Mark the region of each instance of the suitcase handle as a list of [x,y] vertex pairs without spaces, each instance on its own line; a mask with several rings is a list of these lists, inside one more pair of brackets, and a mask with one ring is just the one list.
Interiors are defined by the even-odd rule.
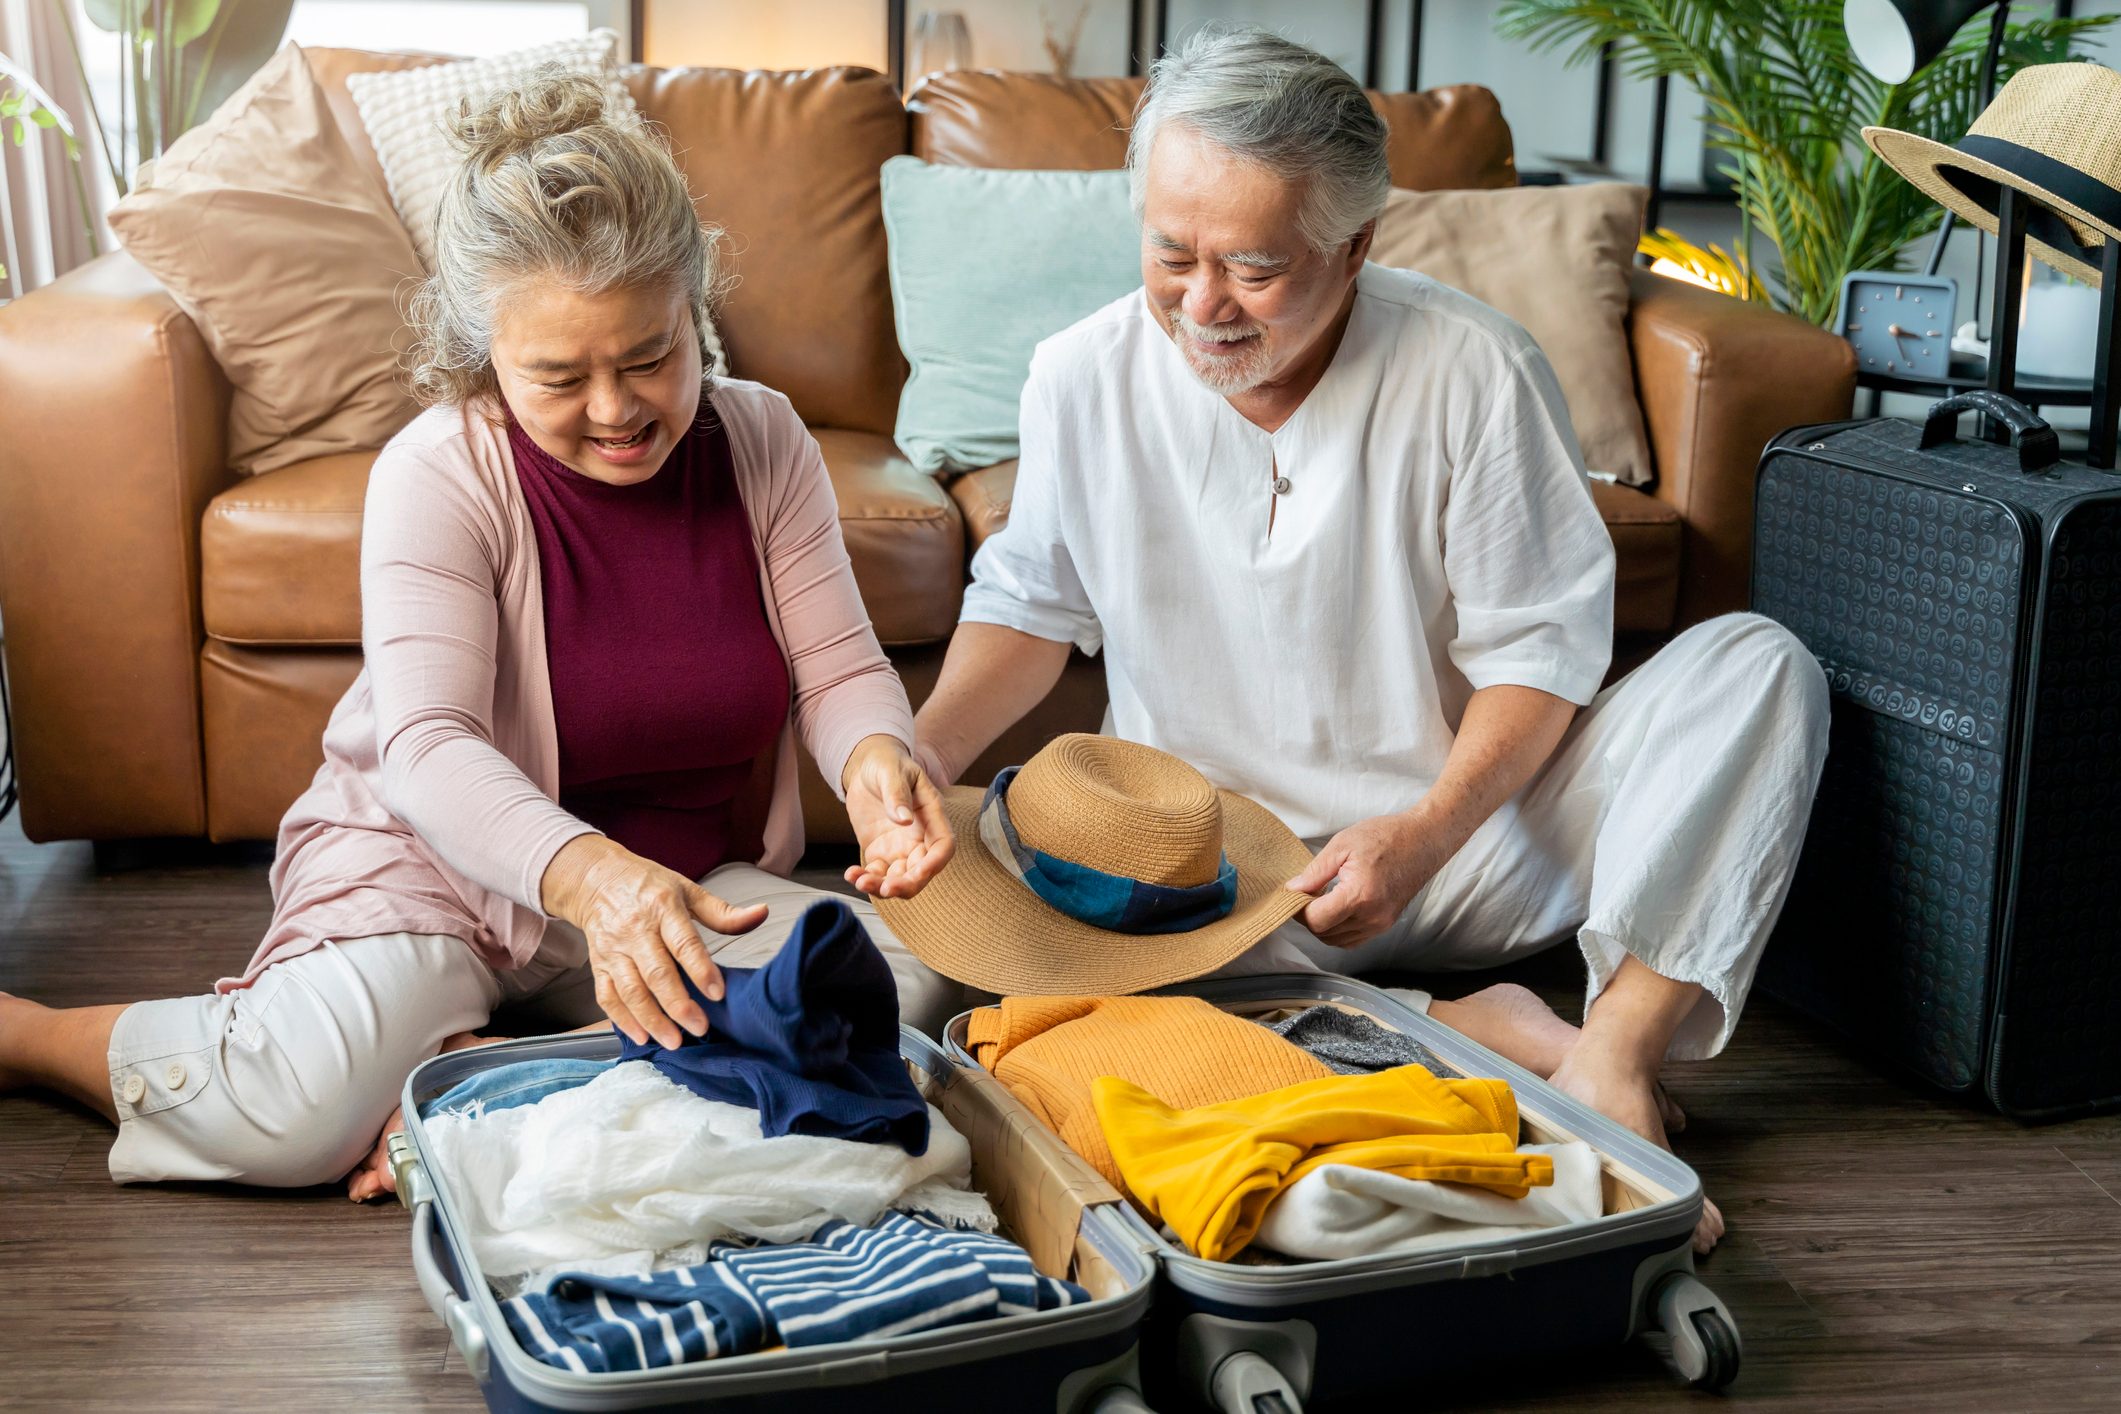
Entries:
[[2020,401],[1992,390],[1970,390],[1936,401],[1926,415],[1919,446],[1925,451],[1956,439],[1958,415],[1966,411],[1979,411],[1995,418],[2010,430],[2012,443],[2019,449],[2021,471],[2030,474],[2045,470],[2060,459],[2059,441],[2051,426]]

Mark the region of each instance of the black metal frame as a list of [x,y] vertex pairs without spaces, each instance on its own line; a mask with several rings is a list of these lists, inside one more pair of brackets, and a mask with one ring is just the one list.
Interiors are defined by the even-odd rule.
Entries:
[[[2019,327],[2027,254],[2027,226],[2037,199],[2006,184],[2001,187],[1997,210],[1998,225],[1987,376],[1987,388],[2014,398],[2019,390],[2016,369]],[[2087,464],[2098,469],[2113,470],[2121,443],[2121,397],[2113,385],[2117,351],[2121,351],[2121,242],[2109,237],[2100,250],[2100,306],[2090,400],[2091,418]]]
[[906,60],[905,46],[906,0],[886,0],[886,39],[887,71],[894,89],[904,92]]
[[1425,0],[1411,0],[1409,23],[1409,47],[1407,69],[1407,91],[1419,91],[1421,84],[1420,78],[1425,17]]

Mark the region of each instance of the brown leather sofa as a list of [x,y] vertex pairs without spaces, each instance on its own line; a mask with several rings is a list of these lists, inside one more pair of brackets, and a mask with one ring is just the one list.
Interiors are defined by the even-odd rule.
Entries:
[[[0,310],[0,613],[12,690],[23,827],[31,838],[266,837],[319,764],[321,726],[360,666],[357,540],[371,452],[330,457],[236,480],[223,455],[228,386],[192,322],[136,263],[116,252]],[[932,684],[960,605],[969,552],[1007,520],[1013,462],[939,484],[904,462],[890,439],[904,367],[893,332],[877,171],[884,158],[908,152],[935,162],[1014,168],[1116,168],[1140,82],[964,72],[932,80],[903,105],[884,77],[858,68],[795,73],[633,68],[627,80],[642,111],[666,127],[705,212],[731,232],[737,284],[721,320],[734,371],[784,391],[816,432],[833,478],[854,568],[877,630],[918,701]],[[1635,372],[1659,479],[1652,493],[1599,485],[1594,493],[1619,549],[1621,653],[1637,657],[1677,627],[1743,604],[1756,454],[1781,427],[1847,414],[1854,370],[1846,344],[1798,320],[1638,273],[1629,325]],[[1375,97],[1390,124],[1394,183],[1418,188],[1511,186],[1516,180],[1509,130],[1490,92],[1463,87]],[[976,780],[1058,731],[1095,728],[1105,699],[1098,665],[1078,659],[1050,700],[969,773]],[[309,56],[357,150],[368,148],[343,87],[349,71],[435,62],[429,57],[315,49]],[[806,811],[815,838],[845,838],[845,819],[810,770]]]

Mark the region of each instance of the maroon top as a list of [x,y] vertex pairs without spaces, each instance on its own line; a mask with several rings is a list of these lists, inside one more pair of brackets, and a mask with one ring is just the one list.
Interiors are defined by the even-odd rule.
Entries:
[[755,760],[772,751],[792,709],[788,668],[766,618],[751,530],[732,467],[729,438],[704,398],[698,420],[647,482],[618,487],[582,475],[547,454],[511,418],[508,436],[537,541],[547,653],[559,749],[560,805],[630,850],[694,879],[734,857],[755,857],[759,841],[735,838],[732,803],[750,780]]

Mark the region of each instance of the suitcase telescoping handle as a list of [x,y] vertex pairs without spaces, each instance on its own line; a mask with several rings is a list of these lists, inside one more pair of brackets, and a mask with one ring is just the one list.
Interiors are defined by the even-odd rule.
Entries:
[[2038,473],[2055,464],[2060,458],[2059,440],[2050,425],[2019,400],[1991,390],[1968,390],[1935,402],[1927,413],[1919,445],[1923,451],[1955,440],[1959,415],[1966,411],[1977,411],[1995,418],[2010,430],[2012,444],[2019,449],[2021,472]]

